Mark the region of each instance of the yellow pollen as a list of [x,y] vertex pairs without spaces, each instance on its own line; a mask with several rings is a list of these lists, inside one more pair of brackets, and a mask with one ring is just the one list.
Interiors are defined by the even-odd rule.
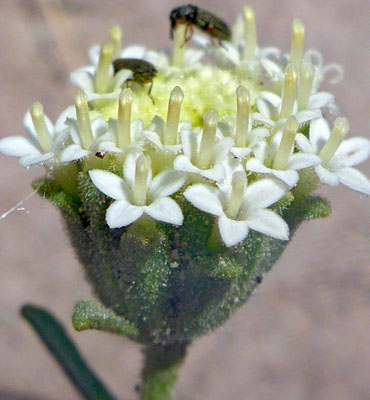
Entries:
[[340,117],[335,120],[333,129],[331,135],[329,139],[318,154],[321,159],[325,165],[327,165],[337,150],[349,130],[349,124],[347,118],[343,117]]
[[181,107],[184,97],[184,93],[178,85],[171,91],[168,106],[167,118],[165,130],[164,135],[164,145],[177,145],[178,127],[180,117]]
[[184,64],[184,58],[186,47],[185,39],[186,33],[186,24],[178,24],[174,30],[174,47],[173,62],[173,66],[181,68]]
[[294,104],[296,98],[297,86],[297,74],[293,65],[289,63],[286,68],[285,73],[284,90],[283,88],[282,102],[280,114],[281,119],[289,117],[293,114]]
[[113,47],[112,43],[108,42],[102,45],[98,64],[96,72],[95,81],[95,89],[97,93],[106,93],[110,82],[110,71],[112,59],[113,51]]
[[121,53],[121,45],[122,33],[121,29],[119,25],[114,25],[110,30],[109,34],[110,38],[110,43],[112,44],[113,48],[113,53],[112,55],[113,59],[119,58]]
[[245,173],[242,171],[238,171],[233,173],[232,182],[232,189],[230,197],[228,201],[227,208],[225,212],[228,217],[232,219],[236,219],[238,215],[243,197],[246,183],[247,181]]
[[304,110],[308,108],[310,98],[312,90],[313,82],[315,72],[314,67],[311,62],[302,61],[301,72],[300,76],[297,101],[298,101],[298,110]]
[[251,7],[245,6],[243,9],[244,16],[245,34],[245,42],[243,52],[243,59],[247,61],[253,61],[255,57],[257,39],[255,13]]
[[249,127],[250,100],[250,93],[244,86],[240,86],[236,89],[237,103],[237,118],[235,140],[235,145],[238,147],[245,147],[247,144],[247,139]]
[[202,135],[201,142],[197,159],[197,166],[202,169],[209,169],[213,160],[213,151],[218,121],[218,114],[213,108],[203,115],[203,130]]
[[303,54],[305,35],[305,27],[301,20],[295,18],[292,25],[292,36],[290,56],[290,61],[298,73],[300,72],[302,57],[303,59]]
[[37,136],[39,142],[42,148],[46,153],[50,151],[52,147],[53,141],[49,131],[47,127],[43,110],[42,103],[36,102],[32,104],[30,109],[30,113]]
[[93,142],[94,138],[91,127],[87,97],[84,91],[80,90],[77,95],[75,99],[75,107],[76,111],[77,121],[82,147],[87,150],[89,149]]
[[149,172],[151,167],[150,164],[150,158],[148,158],[143,154],[138,157],[136,161],[135,178],[134,182],[133,191],[134,203],[139,206],[145,206],[147,199],[147,184]]
[[285,170],[287,166],[291,153],[294,143],[295,138],[298,128],[299,124],[297,120],[294,116],[290,116],[286,122],[283,135],[276,155],[274,161],[273,165],[273,169],[280,170]]
[[126,88],[121,91],[119,99],[118,113],[117,130],[117,143],[119,148],[123,149],[127,146],[131,144],[131,110],[132,106],[133,96],[132,92],[130,88]]

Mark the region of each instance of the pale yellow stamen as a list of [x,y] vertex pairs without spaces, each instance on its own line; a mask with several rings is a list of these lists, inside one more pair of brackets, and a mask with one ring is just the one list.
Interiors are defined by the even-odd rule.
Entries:
[[178,67],[182,67],[184,64],[184,57],[186,48],[185,37],[187,29],[186,28],[186,24],[178,24],[174,30],[174,47],[173,62],[173,66]]
[[142,154],[137,158],[136,162],[135,177],[133,189],[133,193],[134,203],[139,206],[143,206],[146,205],[147,195],[147,184],[149,172],[151,167],[150,163],[150,159],[146,157]]
[[290,116],[286,122],[283,134],[277,153],[275,157],[273,165],[273,169],[280,170],[285,170],[287,166],[292,150],[294,143],[295,138],[298,128],[299,124],[297,120],[294,116]]
[[329,139],[318,154],[322,161],[323,161],[324,165],[328,163],[331,159],[335,153],[345,137],[349,130],[349,124],[347,118],[343,117],[340,117],[335,120],[333,129],[331,135]]
[[281,119],[289,117],[293,114],[294,104],[296,98],[297,84],[297,74],[293,65],[289,63],[286,68],[285,73],[285,77],[281,108],[280,117]]
[[110,81],[110,71],[112,59],[113,51],[113,44],[109,42],[102,45],[98,64],[96,72],[95,81],[95,89],[97,93],[103,93],[107,92]]
[[257,39],[256,28],[256,23],[254,10],[250,7],[246,6],[243,9],[244,16],[245,34],[245,42],[243,52],[243,59],[247,61],[253,61],[255,57]]
[[308,108],[308,107],[313,85],[313,81],[315,72],[314,67],[311,62],[302,61],[301,71],[298,92],[298,99],[297,97],[298,105],[298,110],[304,110]]
[[119,99],[118,115],[117,126],[117,143],[119,148],[123,149],[127,146],[131,144],[131,110],[132,106],[133,96],[132,92],[130,88],[126,88],[121,91]]
[[249,125],[250,101],[250,93],[244,86],[240,86],[236,89],[237,103],[237,118],[235,139],[235,143],[236,147],[245,147],[247,144],[247,140]]
[[297,72],[299,72],[301,67],[301,63],[303,55],[304,44],[305,34],[305,27],[303,23],[298,19],[294,19],[292,26],[292,36],[290,56],[290,61],[293,65]]
[[232,191],[227,205],[226,214],[230,219],[236,219],[239,212],[241,203],[243,198],[245,186],[247,181],[245,173],[241,171],[233,172],[232,183]]
[[89,149],[94,140],[94,137],[92,132],[90,119],[89,114],[89,110],[87,98],[86,94],[81,89],[77,95],[75,99],[75,107],[76,111],[77,121],[82,147],[87,150]]
[[214,144],[218,121],[218,114],[213,108],[203,115],[203,129],[201,142],[197,159],[197,166],[202,169],[206,169],[210,168],[212,161]]
[[42,103],[36,102],[30,107],[30,113],[37,136],[39,142],[42,148],[46,153],[50,151],[52,147],[53,141],[49,131],[46,124]]
[[122,33],[121,29],[119,25],[114,25],[110,30],[109,34],[110,38],[110,43],[112,44],[113,48],[113,53],[112,55],[113,59],[119,58],[121,54],[121,45]]
[[167,118],[165,130],[164,135],[164,145],[177,145],[178,127],[182,103],[184,98],[184,94],[180,87],[176,86],[171,92],[168,107]]

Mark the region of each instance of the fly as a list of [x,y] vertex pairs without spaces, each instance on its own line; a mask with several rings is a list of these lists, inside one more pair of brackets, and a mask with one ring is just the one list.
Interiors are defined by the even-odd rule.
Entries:
[[134,81],[141,85],[148,83],[150,83],[148,94],[154,105],[154,100],[151,95],[151,91],[153,86],[153,80],[156,75],[158,71],[153,64],[147,61],[141,59],[129,58],[121,58],[113,61],[113,66],[115,75],[119,71],[123,69],[128,69],[132,71],[132,78],[128,78],[125,82],[128,84],[129,81]]
[[193,28],[194,26],[208,34],[212,39],[216,39],[221,46],[222,39],[227,41],[231,39],[231,31],[227,24],[220,18],[206,10],[196,6],[189,4],[175,8],[171,12],[169,17],[170,19],[171,29],[170,36],[173,40],[173,32],[178,24],[186,24],[186,29],[185,33],[184,44],[190,40],[193,34]]

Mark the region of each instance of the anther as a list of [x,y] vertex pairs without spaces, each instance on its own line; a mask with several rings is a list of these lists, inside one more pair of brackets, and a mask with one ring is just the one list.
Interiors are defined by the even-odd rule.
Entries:
[[330,163],[329,162],[335,153],[345,137],[349,130],[349,124],[347,118],[343,117],[340,117],[335,120],[333,129],[330,137],[326,144],[322,148],[318,155],[319,155],[324,164]]
[[121,29],[119,25],[114,25],[110,30],[109,34],[110,38],[110,43],[112,44],[113,48],[112,58],[115,59],[120,57],[121,53],[121,45],[122,33]]
[[303,54],[305,35],[305,27],[301,20],[295,18],[292,25],[292,36],[290,56],[290,61],[298,73],[300,71]]
[[110,71],[112,59],[113,51],[113,47],[112,43],[108,42],[101,46],[100,56],[96,72],[95,83],[95,89],[97,93],[103,93],[107,92],[108,87],[110,79]]
[[182,67],[184,64],[184,58],[186,47],[186,41],[185,41],[187,25],[185,24],[177,24],[176,28],[174,30],[174,45],[173,62],[173,66],[178,67]]
[[77,121],[82,147],[87,150],[88,150],[93,142],[94,138],[91,127],[87,97],[84,91],[80,90],[77,95],[75,99],[75,107],[76,111]]
[[242,171],[238,171],[233,173],[232,180],[232,189],[230,197],[228,201],[226,212],[227,216],[232,219],[236,219],[239,212],[241,203],[243,198],[245,186],[247,181],[245,173]]
[[150,163],[150,159],[143,154],[137,158],[136,162],[135,177],[133,189],[133,194],[135,205],[142,206],[146,204],[147,188],[147,184],[149,172],[151,167]]
[[298,102],[298,110],[304,110],[308,108],[310,98],[312,90],[315,71],[313,64],[309,62],[302,61],[298,92],[297,100]]
[[297,120],[293,115],[287,119],[284,130],[280,144],[276,155],[274,161],[273,165],[273,169],[280,170],[285,170],[287,166],[293,147],[299,124]]
[[202,135],[201,142],[197,159],[197,166],[202,169],[209,169],[212,162],[214,144],[218,121],[218,114],[213,108],[203,115],[203,130]]
[[37,136],[39,142],[44,152],[48,152],[51,150],[53,142],[52,138],[46,124],[42,103],[36,102],[32,104],[30,109],[30,113]]
[[164,145],[177,145],[178,127],[182,102],[183,102],[184,94],[180,87],[177,86],[171,91],[168,106],[167,118],[165,130],[164,135]]
[[297,83],[297,74],[293,65],[290,62],[285,69],[285,77],[283,93],[282,98],[282,102],[280,114],[281,119],[289,117],[293,114],[294,104],[296,99]]
[[247,139],[249,127],[250,100],[250,92],[246,88],[242,86],[238,86],[236,90],[237,104],[237,118],[235,139],[235,143],[236,147],[245,147],[247,144]]
[[118,113],[117,128],[117,143],[119,148],[123,149],[127,146],[131,144],[131,110],[132,106],[133,96],[132,92],[130,88],[126,88],[121,91],[119,99]]
[[255,14],[253,9],[247,6],[243,8],[244,19],[245,31],[245,42],[243,52],[243,59],[247,61],[253,61],[255,57],[257,37],[256,30],[256,25]]

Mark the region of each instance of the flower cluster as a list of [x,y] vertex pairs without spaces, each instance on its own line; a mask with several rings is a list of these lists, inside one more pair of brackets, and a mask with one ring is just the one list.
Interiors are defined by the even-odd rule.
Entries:
[[[121,30],[113,26],[108,42],[89,51],[92,64],[71,73],[71,81],[80,88],[73,106],[67,108],[53,125],[45,114],[41,103],[33,103],[23,121],[29,137],[7,137],[0,140],[0,151],[7,155],[19,157],[22,166],[42,165],[51,175],[60,176],[72,165],[80,171],[87,171],[94,185],[109,198],[113,199],[106,212],[106,221],[111,229],[131,225],[145,214],[156,220],[180,226],[183,221],[183,213],[176,200],[181,195],[195,207],[217,217],[220,237],[226,246],[232,246],[245,239],[251,229],[281,240],[289,240],[289,227],[276,210],[275,204],[288,195],[296,197],[307,195],[321,184],[336,185],[340,183],[365,194],[370,194],[370,181],[354,167],[369,158],[370,140],[359,137],[344,139],[349,130],[347,118],[337,117],[331,129],[329,120],[336,108],[334,96],[318,89],[328,71],[335,70],[340,75],[342,70],[336,65],[324,66],[320,54],[311,50],[304,52],[305,27],[299,19],[293,22],[290,54],[283,54],[276,48],[257,46],[254,11],[247,7],[234,27],[232,41],[212,45],[206,36],[194,36],[193,40],[198,48],[190,49],[185,46],[182,25],[175,32],[175,51],[151,51],[139,45],[121,49]],[[135,74],[140,74],[140,59],[152,63],[158,72],[152,79],[151,99],[147,92],[148,88],[135,79]],[[112,63],[117,58],[138,58],[137,71],[126,69],[115,72]]]

